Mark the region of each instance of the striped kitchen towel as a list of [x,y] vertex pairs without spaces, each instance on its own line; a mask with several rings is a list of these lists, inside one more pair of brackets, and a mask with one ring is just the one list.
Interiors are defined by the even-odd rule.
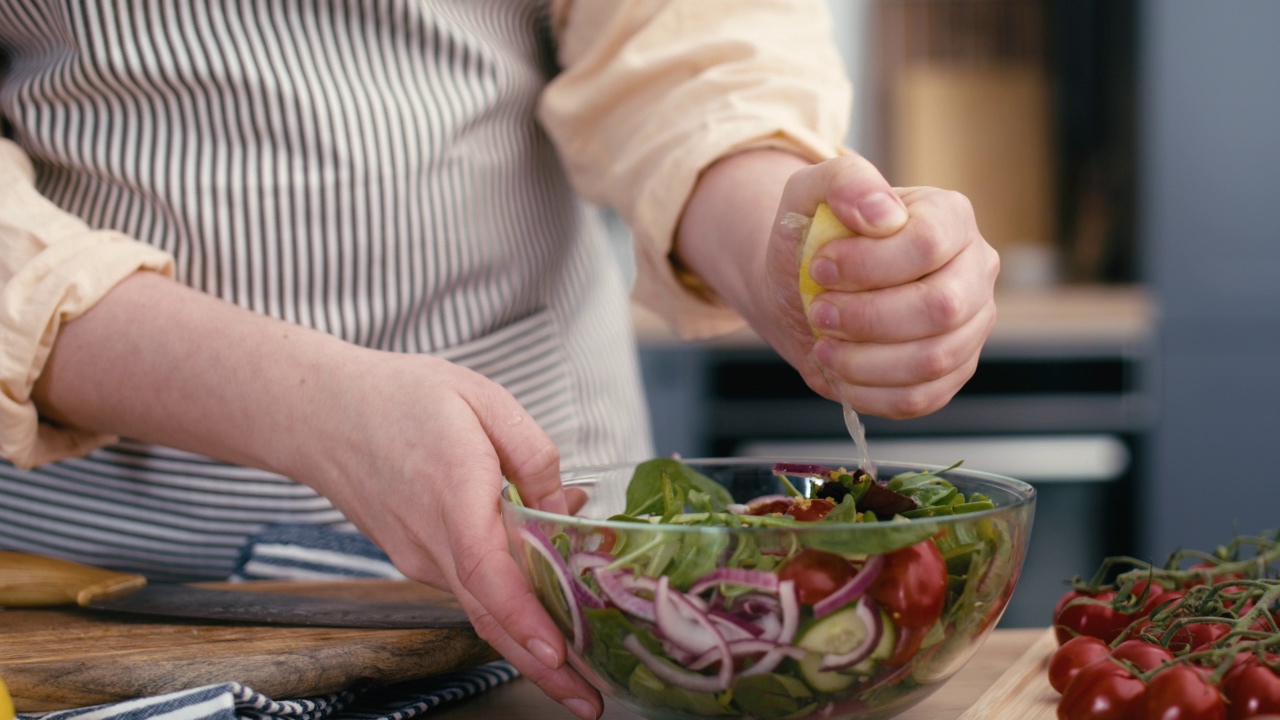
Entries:
[[[42,713],[21,713],[17,720],[408,720],[432,709],[492,689],[520,675],[508,662],[501,660],[423,680],[300,699],[271,699],[235,681],[100,706]],[[268,527],[247,542],[231,579],[248,580],[283,579],[404,578],[379,549],[359,533],[319,526],[287,526]]]

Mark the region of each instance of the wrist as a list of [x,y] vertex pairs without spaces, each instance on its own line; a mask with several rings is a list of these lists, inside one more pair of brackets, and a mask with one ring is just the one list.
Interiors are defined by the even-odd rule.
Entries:
[[696,185],[678,225],[672,261],[685,276],[707,288],[754,326],[761,313],[761,290],[765,281],[766,255],[784,187],[793,173],[812,164],[798,155],[775,149],[747,150],[724,158],[705,170]]

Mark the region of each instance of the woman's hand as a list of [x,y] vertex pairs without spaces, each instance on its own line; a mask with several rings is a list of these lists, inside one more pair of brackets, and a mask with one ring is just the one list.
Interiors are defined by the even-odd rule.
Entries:
[[149,273],[138,273],[119,284],[86,314],[66,324],[32,395],[45,419],[154,442],[284,474],[317,489],[381,547],[407,577],[455,592],[480,635],[548,694],[582,717],[597,718],[603,705],[599,693],[566,664],[565,639],[531,592],[509,551],[499,512],[499,490],[504,476],[517,486],[527,504],[554,512],[566,510],[559,480],[559,455],[551,440],[505,389],[476,373],[431,356],[380,352],[351,345],[329,335],[264,317]]
[[312,435],[329,439],[302,480],[316,487],[385,552],[399,569],[413,579],[454,592],[479,635],[547,693],[581,717],[597,718],[603,705],[598,692],[566,664],[565,640],[527,584],[509,550],[499,511],[499,493],[503,476],[516,485],[527,505],[554,512],[567,512],[559,477],[559,455],[550,438],[504,388],[476,373],[436,358],[359,350],[348,383],[335,388],[331,411],[345,433],[318,428]]
[[[755,151],[726,158],[705,173],[681,225],[679,256],[746,318],[756,332],[798,370],[814,390],[831,399],[847,399],[857,411],[892,418],[916,417],[937,410],[948,402],[973,373],[996,316],[993,291],[1000,264],[997,253],[979,234],[971,204],[959,193],[930,188],[894,189],[866,159],[850,155],[814,165],[776,151]],[[813,257],[809,272],[826,291],[817,296],[806,315],[799,296],[799,254],[803,233],[790,216],[811,216],[823,201],[855,236],[829,242]],[[770,218],[764,220],[761,207],[777,208]],[[822,369],[837,382],[841,387],[830,387]]]

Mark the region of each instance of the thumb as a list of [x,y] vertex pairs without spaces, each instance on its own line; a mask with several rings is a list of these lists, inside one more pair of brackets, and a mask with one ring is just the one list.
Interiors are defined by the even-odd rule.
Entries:
[[908,212],[902,200],[877,168],[861,155],[852,154],[833,159],[796,173],[789,184],[785,199],[787,203],[796,205],[785,209],[811,216],[818,203],[826,201],[838,220],[854,234],[870,237],[886,237],[899,231],[908,221]]

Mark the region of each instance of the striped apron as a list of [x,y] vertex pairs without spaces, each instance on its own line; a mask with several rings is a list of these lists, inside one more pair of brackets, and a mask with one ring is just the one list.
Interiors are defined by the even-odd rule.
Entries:
[[[174,254],[179,281],[238,305],[367,347],[405,353],[430,353],[481,372],[508,388],[557,443],[565,466],[641,458],[651,450],[629,318],[627,282],[598,211],[575,197],[550,142],[533,120],[538,94],[555,70],[544,6],[532,0],[271,0],[106,1],[0,0],[0,113],[35,163],[40,192],[96,227],[116,229]],[[345,524],[339,512],[309,488],[281,476],[129,440],[91,454],[24,472],[0,462],[0,547],[48,553],[172,581],[226,577],[246,536],[269,524]]]

